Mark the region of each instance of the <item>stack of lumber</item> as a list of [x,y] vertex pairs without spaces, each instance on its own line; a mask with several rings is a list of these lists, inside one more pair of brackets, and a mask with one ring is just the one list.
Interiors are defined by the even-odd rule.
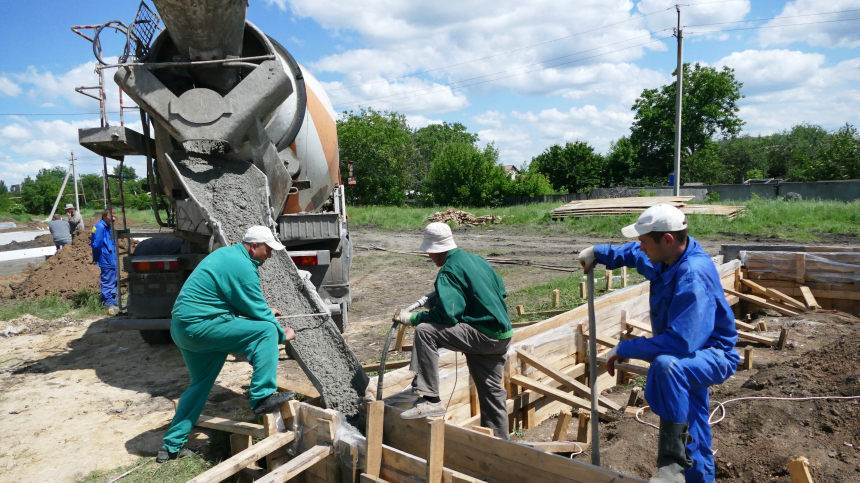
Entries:
[[598,199],[591,200],[573,201],[551,211],[551,216],[553,220],[569,217],[626,215],[643,213],[649,207],[659,204],[668,204],[676,207],[688,214],[707,214],[734,217],[744,209],[740,206],[706,205],[689,205],[685,204],[694,197],[691,196],[666,196],[662,197],[637,197]]
[[437,212],[427,217],[425,221],[430,222],[441,222],[445,223],[449,221],[453,221],[458,226],[464,225],[469,226],[481,226],[487,223],[495,224],[501,221],[501,217],[490,215],[476,216],[468,212],[452,208],[448,208],[445,212]]
[[740,257],[744,265],[744,279],[753,281],[767,290],[775,290],[804,302],[807,308],[813,305],[819,308],[839,310],[856,315],[860,315],[860,252],[850,251],[848,247],[843,251],[826,252],[818,251],[818,247],[804,247],[805,251],[740,251]]

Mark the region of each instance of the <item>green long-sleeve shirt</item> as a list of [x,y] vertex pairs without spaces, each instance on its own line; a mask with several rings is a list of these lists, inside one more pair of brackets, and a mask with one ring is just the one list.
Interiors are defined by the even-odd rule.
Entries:
[[459,323],[465,323],[473,326],[487,336],[497,339],[507,339],[512,337],[513,333],[505,302],[506,292],[503,281],[493,270],[488,261],[481,257],[456,249],[448,251],[443,265],[440,269],[435,282],[437,300],[429,311],[412,314],[411,321],[414,326],[426,322],[453,325]]
[[252,319],[270,322],[278,327],[281,342],[286,338],[284,332],[268,306],[262,292],[258,269],[260,262],[252,259],[242,243],[233,246],[220,248],[209,255],[197,266],[183,286],[175,303],[172,313],[173,321],[191,324],[212,320],[221,317],[231,317],[240,316]]

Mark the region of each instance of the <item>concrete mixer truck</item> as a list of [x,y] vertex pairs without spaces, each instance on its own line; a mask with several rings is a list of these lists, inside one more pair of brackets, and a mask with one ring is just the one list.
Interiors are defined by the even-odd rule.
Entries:
[[[126,155],[146,155],[147,177],[144,189],[149,191],[161,232],[139,243],[132,252],[118,255],[128,288],[126,315],[111,321],[112,330],[139,330],[147,343],[169,343],[170,313],[180,288],[195,266],[215,248],[236,243],[247,225],[263,224],[272,228],[286,246],[296,270],[311,282],[341,333],[346,328],[350,303],[349,274],[352,250],[348,228],[343,184],[340,175],[335,113],[319,82],[281,45],[245,19],[247,0],[152,0],[158,14],[138,15],[133,25],[105,24],[126,32],[130,41],[118,63],[110,66],[102,59],[97,29],[93,45],[102,70],[115,67],[114,81],[140,107],[143,133],[104,122],[102,127],[79,130],[79,143],[99,155],[121,160]],[[114,231],[119,239],[140,235],[118,225]],[[165,27],[160,33],[153,26],[161,16]]]

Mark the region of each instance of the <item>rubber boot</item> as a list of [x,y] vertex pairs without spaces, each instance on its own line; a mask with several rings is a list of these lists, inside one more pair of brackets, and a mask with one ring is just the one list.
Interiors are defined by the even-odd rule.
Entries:
[[692,468],[693,461],[688,456],[686,446],[691,439],[687,423],[679,424],[661,420],[659,430],[657,464],[658,470],[648,483],[685,483],[684,470]]

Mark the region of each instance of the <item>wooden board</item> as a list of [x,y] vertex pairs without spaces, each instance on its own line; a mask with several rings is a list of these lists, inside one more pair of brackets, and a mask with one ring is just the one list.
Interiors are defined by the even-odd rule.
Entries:
[[[551,387],[524,376],[512,376],[511,380],[519,386],[540,393],[549,398],[558,401],[575,408],[590,410],[591,406],[590,401],[573,395]],[[616,419],[607,413],[605,408],[599,407],[598,411],[601,416],[611,421]]]
[[[528,354],[520,348],[516,351],[518,357],[536,369],[542,372],[568,388],[581,397],[586,398],[590,401],[591,391],[588,387],[569,376],[556,369],[546,362],[538,358]],[[621,406],[603,397],[598,397],[599,404],[615,410],[621,410]]]
[[231,433],[248,435],[257,438],[264,438],[265,434],[263,425],[252,423],[235,421],[223,418],[201,415],[195,426],[223,431]]
[[740,293],[730,289],[724,289],[727,294],[735,296],[741,299],[769,309],[771,309],[785,315],[794,316],[799,314],[799,312],[789,309],[782,305],[769,302],[765,299],[754,295]]

